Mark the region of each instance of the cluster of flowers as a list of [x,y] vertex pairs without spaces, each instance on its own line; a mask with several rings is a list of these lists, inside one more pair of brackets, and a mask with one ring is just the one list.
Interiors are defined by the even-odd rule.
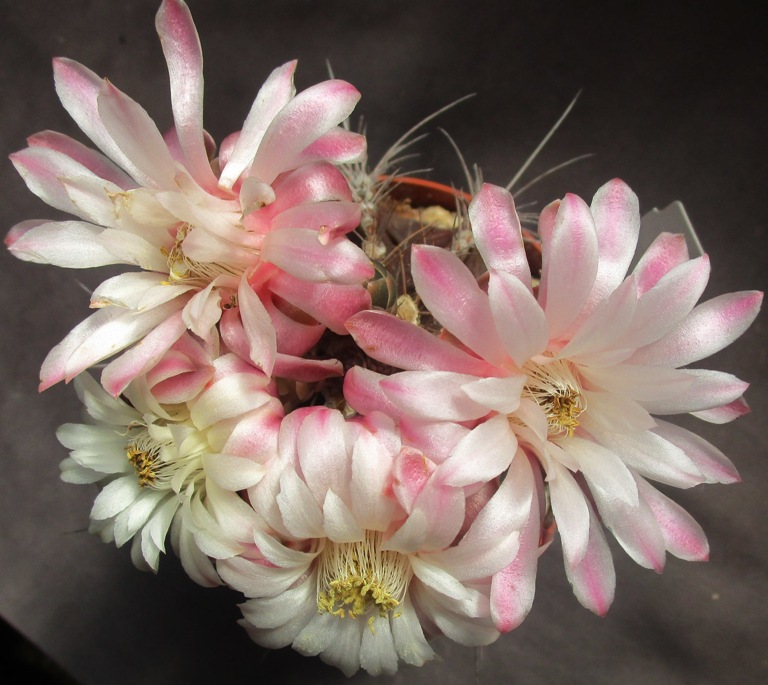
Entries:
[[464,645],[486,645],[522,622],[533,602],[538,557],[558,531],[569,581],[582,605],[602,615],[612,602],[616,578],[604,528],[642,566],[662,570],[666,552],[690,561],[707,559],[707,538],[693,518],[648,481],[680,487],[738,481],[737,470],[715,446],[658,417],[687,412],[712,423],[728,422],[746,412],[745,383],[721,371],[681,368],[716,352],[741,335],[758,314],[761,292],[728,293],[697,305],[710,274],[707,256],[690,259],[682,235],[661,234],[628,275],[641,225],[637,197],[618,179],[599,187],[590,204],[571,194],[543,208],[536,226],[541,262],[532,266],[512,196],[505,188],[480,183],[468,203],[459,193],[456,225],[443,247],[412,235],[407,249],[387,242],[378,211],[395,183],[367,170],[365,138],[345,126],[360,94],[347,82],[331,79],[296,94],[293,61],[275,69],[261,88],[243,126],[216,147],[202,125],[202,55],[189,10],[181,0],[164,0],[156,19],[170,75],[174,127],[163,135],[137,102],[79,63],[54,60],[56,90],[66,109],[100,152],[53,131],[38,133],[11,159],[32,192],[74,221],[25,221],[11,229],[5,244],[19,259],[71,268],[127,265],[130,269],[106,280],[91,295],[91,314],[54,347],[42,365],[40,389],[72,380],[91,420],[60,427],[58,439],[71,453],[60,465],[65,482],[98,485],[90,529],[118,547],[129,542],[137,567],[155,570],[169,541],[191,579],[204,586],[227,585],[244,594],[242,623],[257,644],[317,655],[345,672],[394,673],[400,661],[419,666],[434,656],[428,637],[439,633]]

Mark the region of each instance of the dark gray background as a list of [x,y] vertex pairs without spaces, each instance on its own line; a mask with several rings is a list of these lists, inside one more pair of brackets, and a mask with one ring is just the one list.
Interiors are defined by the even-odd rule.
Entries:
[[[433,167],[432,179],[461,184],[460,166],[437,125],[451,133],[469,162],[480,164],[488,181],[505,184],[579,89],[583,92],[568,120],[531,169],[527,179],[573,156],[592,152],[595,156],[547,179],[524,196],[541,204],[572,191],[588,198],[606,180],[620,176],[639,194],[642,211],[682,201],[714,266],[707,296],[740,289],[765,289],[766,256],[765,24],[746,3],[418,2],[190,0],[206,57],[206,127],[217,140],[240,126],[260,84],[275,66],[298,57],[297,87],[304,88],[326,77],[326,58],[338,76],[354,83],[364,95],[355,116],[365,115],[373,159],[417,120],[469,92],[477,95],[430,124],[418,165]],[[346,681],[340,672],[286,650],[271,653],[254,646],[236,623],[238,595],[227,590],[203,590],[188,580],[172,557],[164,559],[157,577],[135,571],[127,554],[85,533],[94,490],[60,482],[57,464],[66,454],[53,435],[58,424],[78,418],[79,406],[72,389],[61,385],[37,395],[37,370],[47,351],[87,314],[87,296],[77,281],[91,288],[104,277],[22,263],[0,254],[2,433],[0,459],[0,614],[82,683],[194,683],[222,677],[284,683]],[[742,484],[704,486],[672,495],[704,526],[711,544],[711,561],[697,565],[670,558],[663,576],[637,567],[614,545],[618,582],[615,604],[602,620],[580,607],[567,586],[557,543],[541,559],[536,602],[524,625],[481,652],[437,642],[443,661],[382,681],[464,683],[482,683],[606,685],[768,683],[768,555],[764,532],[767,510],[765,315],[740,340],[708,363],[754,383],[747,394],[754,413],[724,427],[683,420],[730,455],[744,477]],[[155,1],[0,0],[0,145],[3,156],[24,146],[25,135],[47,128],[81,136],[55,98],[49,59],[58,54],[79,60],[141,102],[164,130],[171,122],[166,71],[154,29]],[[27,191],[8,161],[0,162],[0,226],[4,232],[19,220],[57,216]]]

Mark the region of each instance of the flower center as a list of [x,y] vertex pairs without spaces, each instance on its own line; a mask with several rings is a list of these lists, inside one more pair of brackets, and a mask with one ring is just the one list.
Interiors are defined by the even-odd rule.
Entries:
[[560,435],[564,433],[569,437],[573,436],[575,430],[579,424],[578,418],[586,409],[586,400],[581,391],[579,384],[569,363],[565,360],[556,360],[546,364],[540,364],[530,361],[525,364],[523,370],[529,376],[522,395],[531,398],[540,406],[547,416],[548,431],[549,435]]
[[126,446],[126,456],[135,469],[140,487],[149,487],[156,490],[172,490],[179,492],[189,484],[203,477],[202,457],[204,450],[200,447],[181,453],[180,446],[169,435],[167,440],[162,440],[150,434],[150,430],[146,427],[133,436]]
[[169,250],[164,248],[162,252],[167,259],[169,279],[163,283],[170,285],[180,284],[185,285],[191,285],[203,288],[218,276],[228,276],[239,277],[244,271],[230,265],[213,262],[200,262],[190,258],[183,252],[182,243],[192,228],[187,224],[182,224],[177,231],[174,246]]
[[[394,611],[403,601],[413,571],[406,556],[397,552],[381,549],[381,532],[366,531],[364,540],[348,543],[338,543],[328,542],[321,555],[318,579],[317,605],[320,613],[326,612],[342,618],[346,617],[357,618],[372,609],[378,611],[381,618]],[[370,624],[375,617],[371,615]],[[392,615],[397,618],[399,612]]]

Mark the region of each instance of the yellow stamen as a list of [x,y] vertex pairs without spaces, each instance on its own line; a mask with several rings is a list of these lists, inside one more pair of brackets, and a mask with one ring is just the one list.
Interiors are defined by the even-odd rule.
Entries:
[[529,377],[522,394],[532,399],[545,411],[550,435],[559,435],[564,433],[571,438],[579,424],[578,418],[586,409],[586,401],[575,375],[568,362],[564,360],[556,360],[547,364],[540,364],[530,361],[524,365],[523,369]]
[[[404,599],[412,572],[406,556],[394,551],[381,550],[381,532],[367,531],[363,540],[349,543],[336,543],[328,542],[321,555],[318,582],[317,604],[319,613],[326,612],[341,618],[356,618],[370,611],[377,611],[381,618],[390,613],[396,618],[401,612],[394,612]],[[369,629],[374,630],[375,615],[371,615],[368,621]]]
[[202,465],[202,450],[194,449],[181,455],[173,446],[172,441],[162,442],[152,437],[147,428],[143,427],[126,445],[126,456],[135,469],[140,487],[149,487],[156,490],[174,490],[179,491],[192,482],[204,477]]

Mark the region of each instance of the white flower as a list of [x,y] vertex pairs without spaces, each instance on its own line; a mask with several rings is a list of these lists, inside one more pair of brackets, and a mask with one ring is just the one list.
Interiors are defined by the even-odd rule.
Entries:
[[199,584],[214,585],[221,583],[209,558],[237,554],[242,547],[225,535],[216,521],[216,511],[242,504],[234,491],[260,481],[266,463],[275,454],[277,430],[282,416],[282,406],[267,390],[267,379],[255,369],[248,369],[231,354],[214,361],[212,379],[205,389],[190,402],[161,406],[152,395],[144,376],[134,381],[125,391],[130,403],[110,396],[87,372],[74,379],[76,390],[90,417],[90,424],[63,424],[56,435],[71,452],[61,465],[62,479],[75,484],[96,483],[101,487],[91,511],[91,532],[98,533],[104,541],[114,541],[118,547],[132,540],[131,556],[137,567],[157,571],[160,553],[165,552],[166,539],[173,523],[173,543],[187,573]]
[[516,522],[500,514],[513,508],[516,496],[512,482],[487,488],[475,495],[441,483],[440,472],[423,452],[403,446],[392,422],[380,414],[346,422],[336,410],[316,407],[296,410],[284,419],[280,435],[280,458],[271,463],[263,480],[248,492],[249,500],[266,524],[250,530],[250,548],[240,555],[218,561],[217,567],[225,582],[250,598],[242,607],[245,628],[256,642],[271,649],[290,645],[304,655],[316,655],[350,675],[362,668],[375,675],[395,673],[399,660],[418,666],[435,656],[425,636],[442,634],[463,645],[487,645],[499,636],[491,618],[490,596],[493,576],[508,567],[518,552],[520,533]]

